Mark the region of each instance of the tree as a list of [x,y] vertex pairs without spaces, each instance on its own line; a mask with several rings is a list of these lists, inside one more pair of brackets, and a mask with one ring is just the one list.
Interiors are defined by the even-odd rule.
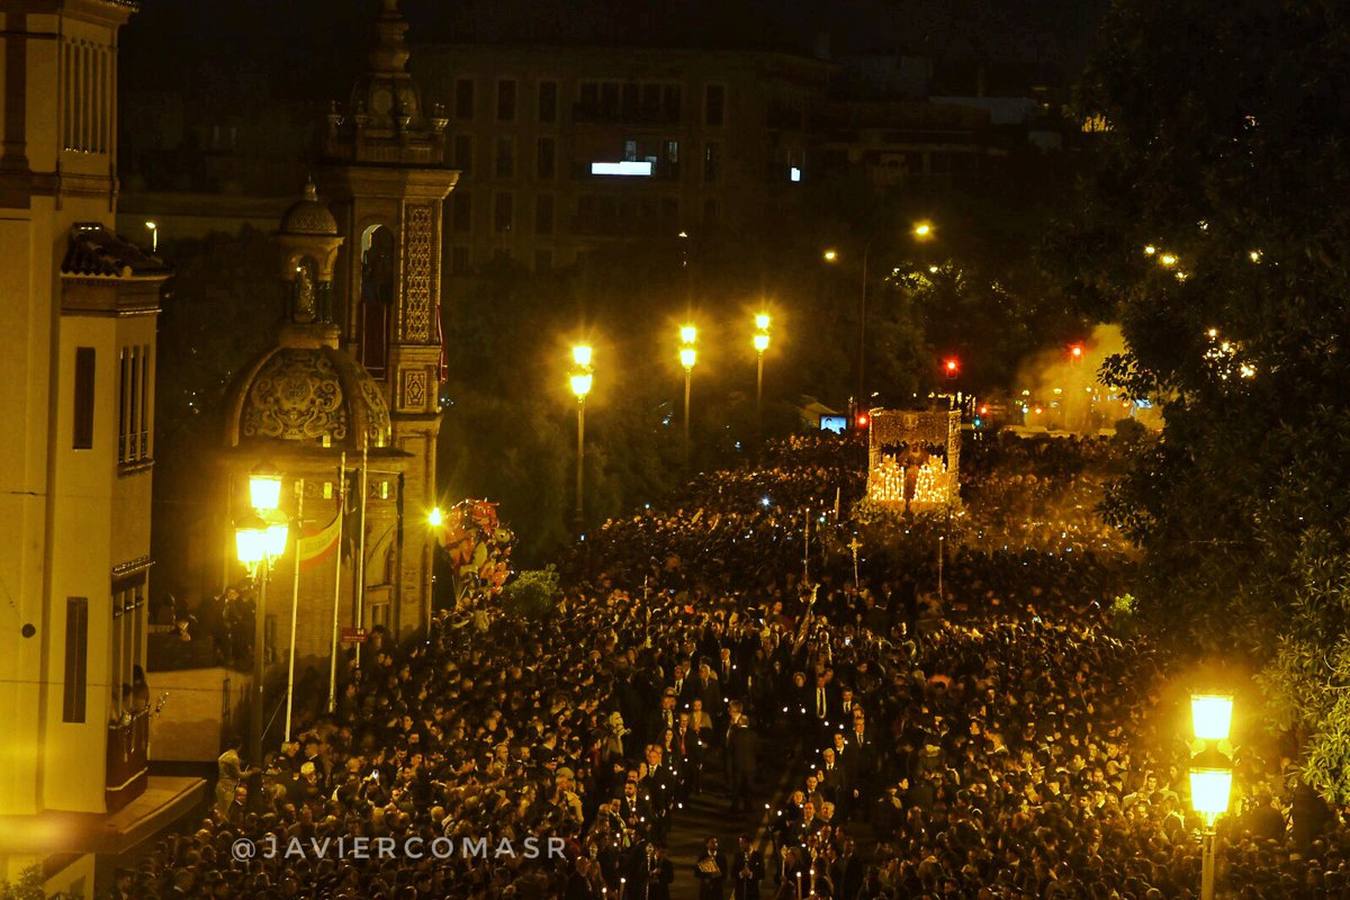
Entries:
[[[1238,0],[1220,7],[1206,0],[1121,0],[1110,12],[1081,93],[1081,113],[1110,124],[1084,195],[1084,214],[1060,248],[1067,278],[1086,307],[1105,319],[1120,317],[1128,351],[1105,367],[1108,378],[1131,396],[1162,403],[1166,422],[1160,441],[1143,452],[1108,500],[1105,513],[1146,552],[1140,608],[1176,637],[1213,650],[1238,646],[1266,661],[1296,635],[1300,646],[1328,654],[1343,641],[1343,625],[1313,630],[1297,624],[1311,602],[1306,588],[1316,568],[1307,549],[1315,541],[1318,560],[1343,560],[1350,545],[1340,525],[1350,513],[1350,373],[1344,340],[1350,316],[1346,247],[1350,245],[1350,172],[1344,149],[1350,81],[1350,20],[1343,4]],[[1345,731],[1350,714],[1345,705],[1315,706],[1307,695],[1291,691],[1284,699],[1326,715],[1325,731]],[[1331,754],[1306,757],[1319,774],[1312,781],[1334,795]]]

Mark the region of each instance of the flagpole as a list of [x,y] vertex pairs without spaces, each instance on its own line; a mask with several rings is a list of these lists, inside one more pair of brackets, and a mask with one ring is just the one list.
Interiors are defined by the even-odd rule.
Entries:
[[303,516],[304,478],[296,481],[298,495],[297,500],[295,547],[291,616],[285,730],[285,740],[289,743],[291,739],[295,660],[295,649],[298,613],[298,595],[300,578],[301,544],[304,520]]
[[358,632],[355,647],[355,666],[360,668],[362,644],[360,638],[360,631],[364,625],[365,559],[365,546],[367,499],[367,474],[368,448],[363,444],[360,478],[360,519],[358,540],[356,600],[356,625]]
[[327,709],[330,714],[335,711],[340,599],[342,544],[346,508],[345,503],[346,498],[345,485],[345,450],[341,454],[338,478],[339,489],[338,500],[338,536],[335,551],[336,561],[334,579],[332,629],[330,655],[330,680]]

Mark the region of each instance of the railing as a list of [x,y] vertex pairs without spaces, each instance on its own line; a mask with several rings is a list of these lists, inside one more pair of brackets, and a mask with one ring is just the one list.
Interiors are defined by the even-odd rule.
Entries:
[[148,768],[148,753],[150,714],[149,710],[142,710],[121,721],[109,724],[106,758],[105,798],[109,814],[120,810],[143,791],[146,783]]

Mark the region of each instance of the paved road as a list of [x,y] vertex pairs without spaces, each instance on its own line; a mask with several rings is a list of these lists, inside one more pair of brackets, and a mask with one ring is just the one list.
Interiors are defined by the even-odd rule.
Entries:
[[[764,853],[772,851],[771,835],[767,831],[768,817],[782,804],[781,792],[790,767],[799,768],[793,754],[794,738],[786,734],[761,734],[760,739],[759,768],[752,814],[731,816],[728,811],[730,804],[723,777],[720,753],[712,754],[706,764],[704,791],[677,811],[667,840],[668,854],[675,868],[676,877],[671,890],[672,900],[698,900],[698,882],[694,875],[695,862],[702,855],[707,837],[716,836],[729,864],[736,849],[739,834],[750,834]],[[761,885],[761,895],[771,897],[773,893],[772,860],[766,857],[766,879]]]

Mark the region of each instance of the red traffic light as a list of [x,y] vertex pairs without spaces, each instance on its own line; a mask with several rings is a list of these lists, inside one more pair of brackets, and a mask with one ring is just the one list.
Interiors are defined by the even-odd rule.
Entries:
[[863,429],[868,427],[870,420],[867,413],[858,413],[856,417],[856,424],[859,429]]
[[949,358],[944,361],[944,370],[948,378],[953,378],[959,373],[959,361],[955,358]]
[[1070,348],[1070,355],[1075,359],[1081,359],[1084,353],[1084,347],[1080,344],[1073,344]]

